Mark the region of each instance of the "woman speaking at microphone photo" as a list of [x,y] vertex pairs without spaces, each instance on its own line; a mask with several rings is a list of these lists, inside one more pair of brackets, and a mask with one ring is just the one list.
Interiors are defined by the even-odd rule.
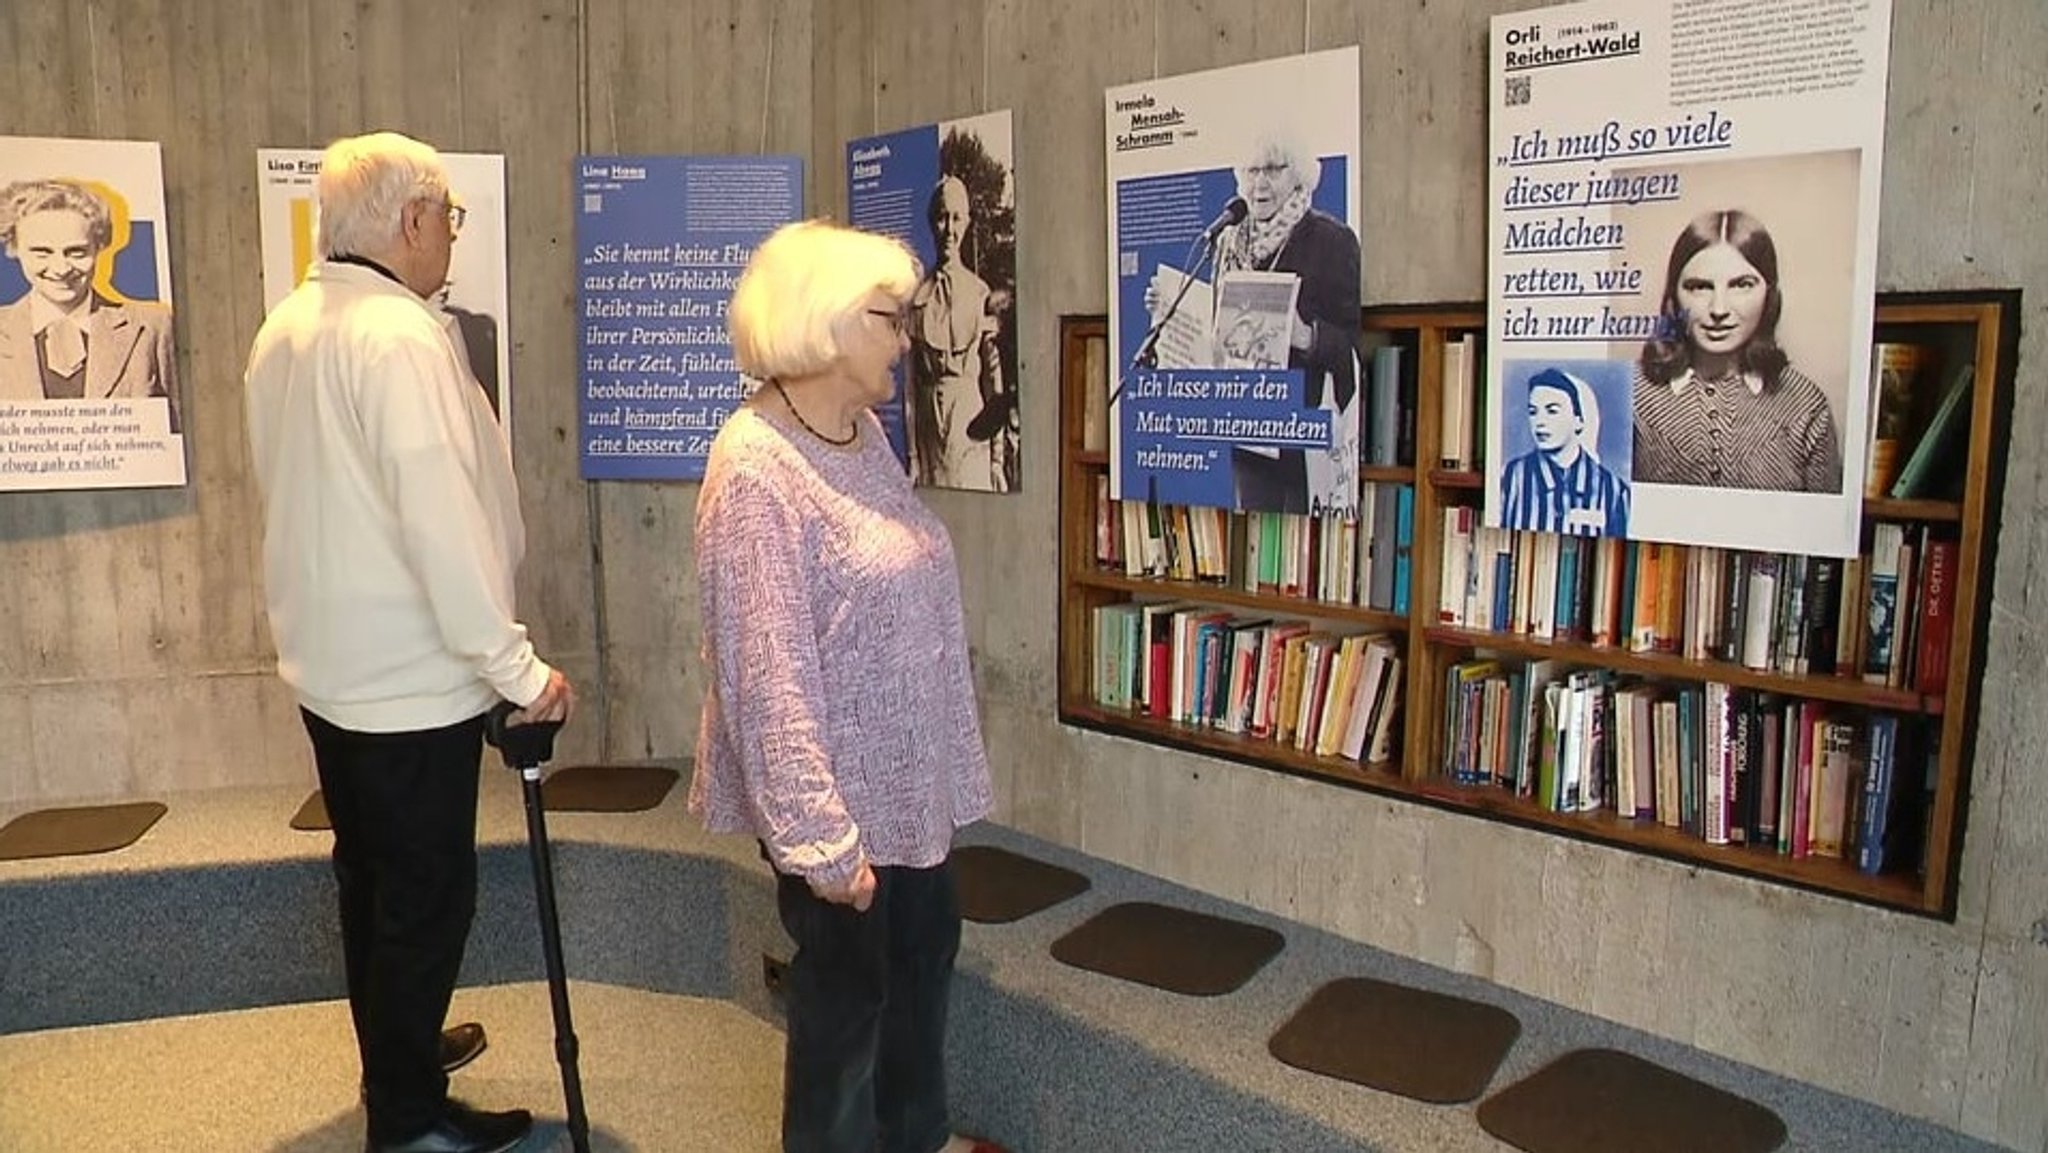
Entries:
[[[1297,142],[1274,135],[1260,139],[1234,173],[1245,213],[1215,234],[1215,282],[1235,271],[1292,273],[1299,279],[1293,322],[1287,338],[1287,367],[1303,372],[1303,408],[1330,410],[1333,422],[1344,426],[1358,389],[1357,347],[1361,326],[1361,255],[1358,237],[1340,220],[1312,206],[1322,167],[1313,152]],[[1312,494],[1304,450],[1237,446],[1231,453],[1236,508],[1301,513],[1326,510],[1334,494]],[[1155,313],[1173,298],[1156,283],[1147,287],[1146,302]],[[1344,498],[1355,502],[1355,475]],[[1234,203],[1226,216],[1237,216]]]

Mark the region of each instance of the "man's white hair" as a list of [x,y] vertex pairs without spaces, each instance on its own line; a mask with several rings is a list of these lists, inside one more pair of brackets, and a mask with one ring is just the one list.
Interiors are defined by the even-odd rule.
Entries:
[[393,131],[338,139],[325,150],[317,186],[319,217],[318,251],[323,258],[341,255],[365,255],[386,250],[399,239],[403,209],[415,200],[448,200],[449,192],[446,169],[438,152],[429,145]]

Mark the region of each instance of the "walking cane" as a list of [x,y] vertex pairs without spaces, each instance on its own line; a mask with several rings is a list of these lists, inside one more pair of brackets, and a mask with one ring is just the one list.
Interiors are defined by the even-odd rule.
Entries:
[[570,1135],[575,1153],[590,1153],[588,1126],[578,1068],[578,1043],[572,1025],[553,879],[553,869],[540,790],[541,769],[552,757],[554,736],[561,727],[560,721],[507,725],[517,706],[503,700],[487,714],[486,739],[499,750],[506,765],[521,776],[535,891],[555,1030],[555,1049],[562,1073]]

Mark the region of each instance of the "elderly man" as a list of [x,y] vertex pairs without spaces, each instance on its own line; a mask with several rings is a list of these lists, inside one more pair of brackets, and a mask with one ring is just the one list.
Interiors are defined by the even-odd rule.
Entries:
[[921,485],[1003,492],[1006,486],[995,445],[1007,419],[1010,397],[1003,383],[998,344],[997,305],[990,286],[962,260],[962,246],[972,219],[968,191],[963,181],[949,175],[940,180],[929,197],[927,217],[939,258],[909,300],[909,419],[913,478]]
[[448,1099],[441,1032],[474,915],[476,878],[475,824],[484,715],[501,697],[522,706],[514,722],[567,720],[575,697],[567,679],[540,659],[513,613],[514,573],[523,551],[523,531],[508,445],[429,300],[443,284],[462,216],[436,151],[404,136],[381,133],[338,141],[327,150],[318,183],[320,263],[269,316],[254,342],[246,373],[248,428],[264,506],[267,605],[282,676],[298,696],[332,825],[348,992],[362,1066],[369,1149],[376,1153],[490,1153],[519,1145],[532,1125],[527,1111],[483,1112]]

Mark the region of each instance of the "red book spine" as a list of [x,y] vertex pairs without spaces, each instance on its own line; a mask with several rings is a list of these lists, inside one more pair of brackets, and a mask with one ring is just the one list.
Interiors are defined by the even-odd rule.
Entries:
[[1149,649],[1152,668],[1152,689],[1150,697],[1146,702],[1146,710],[1152,717],[1163,720],[1168,718],[1170,713],[1172,690],[1172,644],[1165,641],[1154,641]]
[[1914,684],[1921,693],[1931,696],[1945,694],[1955,607],[1955,541],[1928,540],[1920,608],[1922,616],[1919,628]]

